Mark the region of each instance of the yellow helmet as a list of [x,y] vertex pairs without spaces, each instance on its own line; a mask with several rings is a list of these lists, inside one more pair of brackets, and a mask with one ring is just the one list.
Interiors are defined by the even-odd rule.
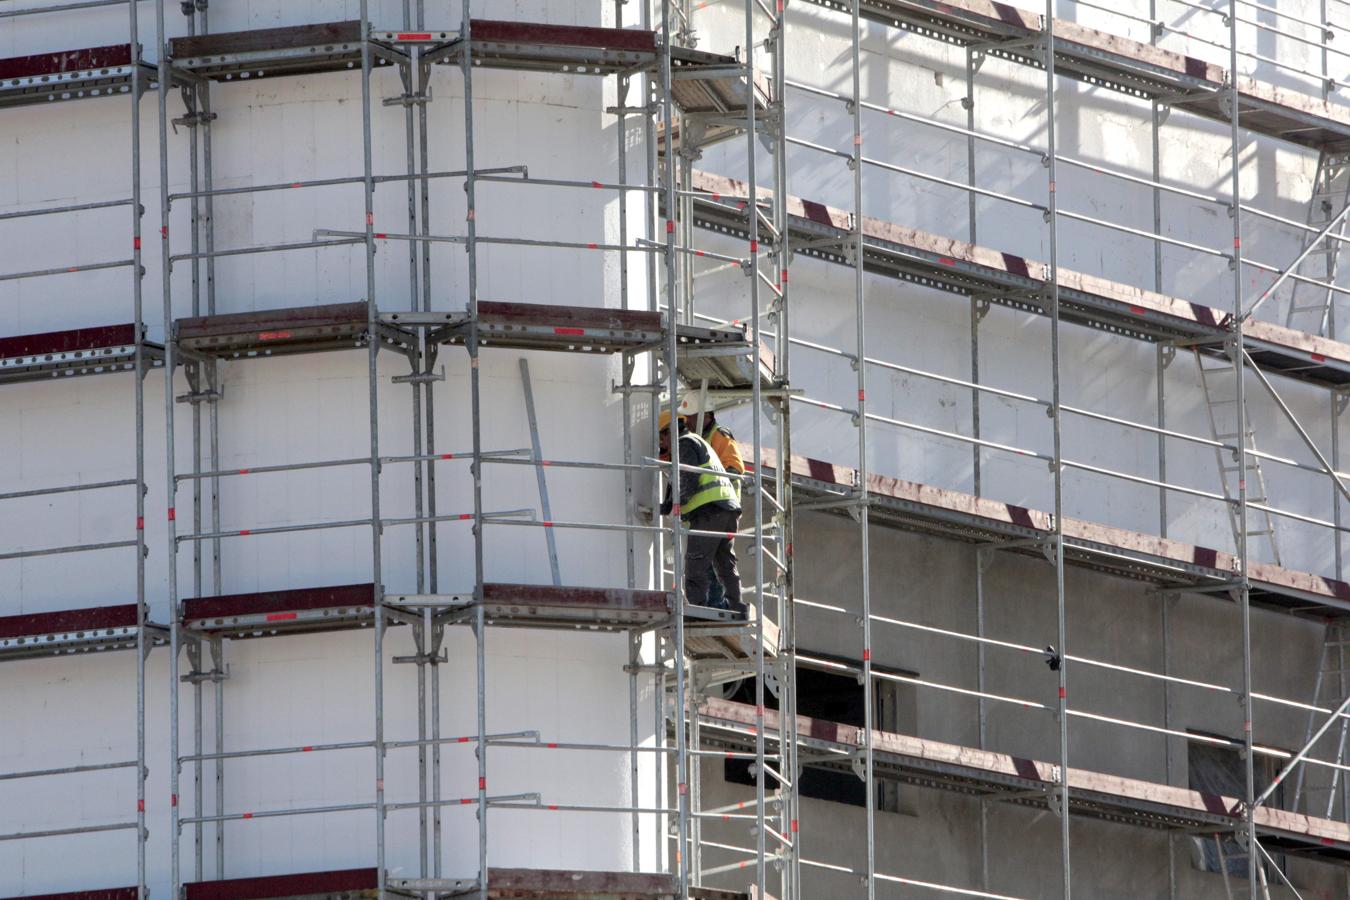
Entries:
[[[668,429],[672,418],[672,414],[669,408],[661,411],[658,417],[658,431],[664,431]],[[687,417],[681,413],[678,420],[682,423],[687,422]]]

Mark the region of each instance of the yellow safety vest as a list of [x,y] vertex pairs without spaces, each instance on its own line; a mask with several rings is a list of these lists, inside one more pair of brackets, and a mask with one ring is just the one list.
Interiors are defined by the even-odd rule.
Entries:
[[697,489],[687,502],[681,505],[681,517],[685,518],[701,507],[709,503],[719,501],[728,501],[739,506],[738,492],[726,475],[723,466],[709,443],[699,435],[690,432],[680,436],[680,440],[693,440],[701,444],[705,452],[706,461],[700,465],[705,471],[699,475],[699,480]]

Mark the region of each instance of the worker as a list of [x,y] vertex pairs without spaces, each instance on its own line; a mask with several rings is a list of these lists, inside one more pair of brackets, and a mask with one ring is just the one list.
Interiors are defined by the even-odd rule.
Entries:
[[[678,495],[680,518],[690,530],[716,534],[690,534],[686,542],[684,591],[687,603],[707,605],[710,576],[719,582],[725,594],[727,608],[743,616],[748,611],[741,599],[741,591],[732,536],[738,529],[741,506],[736,491],[715,452],[703,437],[689,430],[687,418],[682,415],[675,420],[678,437],[678,456],[680,465],[703,471],[680,470]],[[660,455],[663,460],[670,460],[672,415],[663,410],[658,419]],[[671,487],[667,486],[666,496],[660,510],[662,515],[670,515],[674,510]]]
[[[731,432],[715,420],[714,411],[708,410],[697,415],[696,421],[701,426],[695,429],[711,446],[726,472],[737,477],[746,473],[739,445]],[[710,574],[708,600],[707,605],[713,608],[724,609],[728,608],[720,582]],[[738,501],[741,497],[743,479],[731,478],[732,484],[736,491]]]

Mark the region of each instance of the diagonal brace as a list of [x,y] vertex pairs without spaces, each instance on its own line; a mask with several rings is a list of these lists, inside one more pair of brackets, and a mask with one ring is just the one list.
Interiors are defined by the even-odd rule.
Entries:
[[1295,270],[1312,251],[1327,238],[1334,229],[1343,222],[1346,216],[1350,211],[1350,205],[1346,205],[1324,228],[1323,227],[1313,239],[1309,240],[1304,248],[1294,260],[1286,268],[1281,271],[1275,280],[1261,295],[1241,318],[1244,322],[1251,317],[1264,302],[1269,299],[1285,280],[1294,274]]
[[[1293,426],[1305,444],[1316,458],[1324,473],[1332,479],[1339,493],[1350,501],[1350,489],[1318,448],[1311,437],[1303,427],[1293,412],[1284,401],[1244,347],[1242,351],[1248,365],[1249,370],[1253,372]],[[1239,436],[1239,440],[1245,440],[1245,436]]]
[[1335,723],[1350,709],[1350,696],[1347,696],[1302,748],[1290,758],[1289,762],[1278,772],[1271,782],[1253,802],[1252,810],[1262,805],[1288,776],[1308,755],[1312,749],[1331,727]]

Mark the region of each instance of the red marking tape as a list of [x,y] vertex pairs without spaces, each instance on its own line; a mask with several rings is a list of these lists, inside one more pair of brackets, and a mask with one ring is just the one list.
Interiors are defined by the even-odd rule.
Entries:
[[545,521],[542,523],[543,527],[553,527],[554,523],[551,521]]
[[252,819],[254,814],[250,812],[242,813],[242,819]]
[[177,807],[178,803],[178,796],[175,794],[171,794],[171,807]]
[[280,330],[276,331],[259,332],[258,337],[259,341],[270,341],[287,339],[293,337],[293,332],[289,330]]
[[758,252],[758,240],[750,240],[750,251],[752,254]]
[[306,746],[302,747],[302,752],[312,752],[314,748],[311,746]]
[[247,530],[242,530],[238,532],[238,536],[247,536],[251,534],[251,531],[246,529]]
[[459,520],[468,520],[473,518],[472,512],[467,514],[460,514],[458,517]]
[[479,791],[486,791],[486,777],[480,777],[478,781]]
[[432,37],[431,33],[421,32],[414,33],[397,33],[394,37],[399,41],[429,41]]
[[592,181],[591,183],[592,187],[599,189],[603,187],[602,183],[597,181]]
[[167,513],[167,517],[168,521],[175,521],[176,517],[176,511],[174,507],[169,507]]
[[136,251],[142,249],[141,239],[139,236],[135,236],[133,242],[133,247]]
[[865,648],[863,652],[863,661],[870,661],[871,657],[870,648]]
[[587,245],[586,245],[588,249],[598,249],[598,245],[595,243],[587,243]]
[[1144,315],[1146,311],[1143,307],[1135,306],[1131,305],[1129,308],[1130,313],[1136,315]]
[[584,336],[586,332],[584,328],[554,327],[554,334],[565,335]]
[[947,257],[939,257],[939,263],[946,266],[955,266],[956,262],[953,258]]
[[298,613],[294,612],[289,612],[285,613],[278,613],[268,614],[264,620],[270,622],[296,620],[298,617]]
[[144,800],[138,800],[137,805],[137,809],[139,813],[145,813],[145,804]]
[[136,528],[139,532],[144,530],[144,517],[137,517],[136,524]]
[[1066,699],[1066,689],[1060,686],[1058,694],[1060,699]]
[[1325,355],[1316,353],[1311,354],[1311,359],[1316,362],[1325,362],[1326,360]]
[[451,460],[455,458],[454,454],[442,454],[438,457],[443,460]]
[[675,231],[675,226],[673,220],[668,219],[666,222],[666,234],[673,234]]
[[556,749],[558,748],[558,744],[556,743],[549,743],[545,746],[550,749]]

